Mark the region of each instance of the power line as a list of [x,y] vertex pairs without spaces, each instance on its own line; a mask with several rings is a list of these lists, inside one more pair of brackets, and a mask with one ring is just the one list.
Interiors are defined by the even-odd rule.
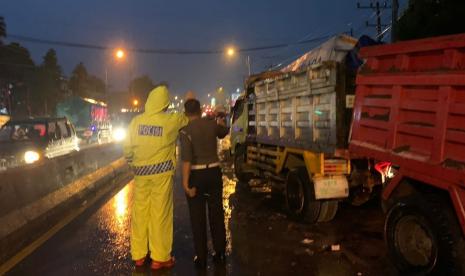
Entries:
[[30,64],[14,63],[4,62],[0,62],[0,65],[16,66],[21,67],[36,68],[36,66]]
[[6,36],[9,38],[13,38],[18,40],[23,41],[40,44],[54,45],[59,46],[75,48],[80,48],[98,50],[106,50],[111,48],[104,46],[87,44],[71,42],[58,41],[54,40],[43,39],[25,36],[21,35],[9,34]]
[[372,1],[369,6],[363,6],[359,3],[357,3],[357,8],[360,9],[370,9],[375,11],[377,19],[376,24],[370,24],[367,20],[366,25],[366,26],[371,27],[376,27],[378,40],[381,41],[384,33],[382,32],[382,28],[388,26],[383,24],[382,23],[381,18],[382,10],[391,8],[392,7],[388,6],[386,2],[381,6],[379,1],[376,1],[375,5],[374,6]]
[[[32,37],[13,34],[9,34],[8,37],[22,41],[33,43],[49,45],[72,48],[77,48],[95,50],[110,50],[114,48],[112,47],[94,44],[81,43],[65,41],[53,40]],[[153,49],[149,48],[132,48],[127,50],[129,51],[138,53],[153,54],[160,54],[183,55],[192,55],[215,54],[220,54],[225,51],[222,49],[168,49],[158,48]],[[259,51],[282,48],[294,45],[298,45],[316,42],[330,37],[333,35],[326,35],[291,43],[284,43],[260,46],[255,47],[241,48],[237,49],[238,52],[250,52]]]

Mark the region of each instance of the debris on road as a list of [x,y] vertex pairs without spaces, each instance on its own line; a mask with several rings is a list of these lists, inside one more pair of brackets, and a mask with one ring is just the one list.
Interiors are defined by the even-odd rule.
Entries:
[[311,250],[307,248],[306,250],[305,248],[305,251],[309,256],[313,256],[314,254],[315,253]]
[[313,243],[314,241],[314,240],[306,238],[300,242],[303,244],[308,245]]

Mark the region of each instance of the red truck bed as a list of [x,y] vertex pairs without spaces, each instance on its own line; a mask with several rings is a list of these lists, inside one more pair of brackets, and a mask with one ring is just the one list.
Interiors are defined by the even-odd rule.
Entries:
[[465,234],[465,55],[465,34],[461,34],[364,48],[360,52],[366,63],[357,76],[357,85],[350,149],[351,155],[372,158],[379,161],[388,161],[400,167],[399,173],[386,188],[383,194],[384,199],[388,198],[392,192],[404,177],[412,178],[448,191],[451,196]]

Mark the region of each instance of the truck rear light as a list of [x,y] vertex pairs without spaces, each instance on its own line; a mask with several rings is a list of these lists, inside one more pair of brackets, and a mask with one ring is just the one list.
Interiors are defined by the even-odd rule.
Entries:
[[349,161],[345,159],[325,159],[324,162],[324,168],[323,166],[324,171],[324,175],[336,175],[349,174],[350,172],[350,168]]
[[375,164],[375,170],[379,172],[381,174],[382,178],[382,183],[385,183],[386,180],[389,179],[393,178],[395,174],[394,171],[392,167],[392,163],[383,161],[384,162],[379,162]]

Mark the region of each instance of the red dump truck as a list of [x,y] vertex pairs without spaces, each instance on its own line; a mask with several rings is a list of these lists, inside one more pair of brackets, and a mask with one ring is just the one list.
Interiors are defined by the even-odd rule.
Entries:
[[383,206],[387,212],[385,224],[385,237],[389,252],[395,264],[401,272],[410,275],[465,275],[465,70],[465,34],[463,34],[363,48],[359,54],[367,61],[357,74],[357,86],[349,149],[351,158],[368,158],[381,174],[384,181]]

